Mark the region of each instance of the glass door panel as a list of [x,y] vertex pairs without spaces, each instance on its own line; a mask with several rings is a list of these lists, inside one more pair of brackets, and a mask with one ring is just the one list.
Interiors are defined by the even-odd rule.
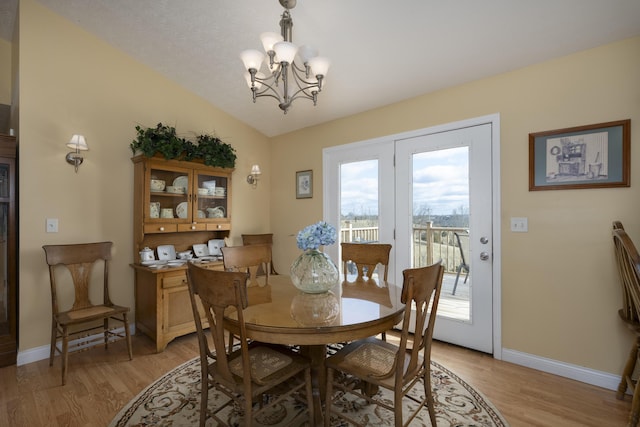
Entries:
[[[438,315],[468,322],[470,318],[469,291],[472,283],[468,266],[463,260],[468,260],[469,213],[469,147],[459,147],[416,153],[412,155],[412,195],[413,229],[411,267],[423,267],[441,259],[445,268],[445,273]],[[461,267],[467,265],[466,270]]]
[[[379,242],[379,221],[378,208],[379,204],[378,171],[378,159],[367,160],[340,164],[340,211],[341,215],[339,243],[345,242],[366,244]],[[355,264],[349,262],[347,266],[348,274],[356,274]],[[340,262],[340,270],[342,274],[344,265]],[[375,276],[381,267],[377,267],[374,273]]]

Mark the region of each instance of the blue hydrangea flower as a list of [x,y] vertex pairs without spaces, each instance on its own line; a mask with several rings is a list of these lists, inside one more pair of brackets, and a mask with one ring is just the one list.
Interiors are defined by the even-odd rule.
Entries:
[[320,246],[330,245],[336,243],[336,229],[330,224],[321,220],[320,222],[308,226],[301,230],[297,235],[297,247],[303,250],[316,249]]

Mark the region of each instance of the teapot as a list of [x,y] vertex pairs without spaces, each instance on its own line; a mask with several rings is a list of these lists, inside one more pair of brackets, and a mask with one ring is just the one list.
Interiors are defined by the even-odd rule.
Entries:
[[218,207],[208,208],[206,209],[208,218],[223,218],[225,215],[225,211],[223,207],[219,206]]
[[144,247],[142,251],[139,252],[141,262],[150,261],[156,260],[155,259],[155,258],[153,250],[148,247]]

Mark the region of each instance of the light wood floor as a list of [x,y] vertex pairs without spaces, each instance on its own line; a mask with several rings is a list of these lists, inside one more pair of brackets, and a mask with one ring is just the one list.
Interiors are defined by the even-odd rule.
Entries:
[[[97,348],[71,355],[67,385],[61,387],[60,362],[58,357],[51,369],[45,360],[18,367],[14,366],[0,368],[0,426],[22,427],[57,426],[106,426],[120,409],[146,386],[174,367],[198,355],[197,342],[194,334],[174,340],[163,353],[155,354],[151,340],[139,334],[134,337],[134,361],[127,360],[125,342],[113,343],[108,350]],[[526,426],[562,427],[567,426],[625,426],[630,406],[629,396],[625,401],[616,401],[614,392],[493,359],[488,355],[442,343],[435,343],[432,357],[451,370],[484,394],[501,412],[513,427]]]

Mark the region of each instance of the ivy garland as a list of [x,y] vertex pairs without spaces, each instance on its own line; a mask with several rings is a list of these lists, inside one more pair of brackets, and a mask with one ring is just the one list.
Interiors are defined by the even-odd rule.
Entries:
[[144,128],[136,125],[137,137],[131,142],[130,147],[134,155],[138,152],[149,158],[159,153],[167,160],[176,159],[189,161],[200,159],[208,166],[227,168],[233,168],[237,157],[232,146],[223,142],[217,137],[205,134],[196,136],[196,144],[176,135],[176,128],[158,123],[155,128]]

